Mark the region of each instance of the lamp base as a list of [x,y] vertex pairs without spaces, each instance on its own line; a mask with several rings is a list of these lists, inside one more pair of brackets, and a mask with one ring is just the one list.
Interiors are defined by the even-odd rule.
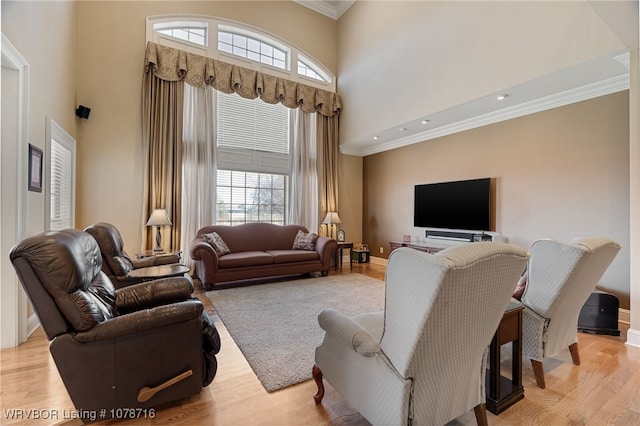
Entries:
[[154,248],[154,252],[162,252],[163,250],[163,248],[161,246],[161,233],[160,226],[157,226],[156,241],[156,247]]

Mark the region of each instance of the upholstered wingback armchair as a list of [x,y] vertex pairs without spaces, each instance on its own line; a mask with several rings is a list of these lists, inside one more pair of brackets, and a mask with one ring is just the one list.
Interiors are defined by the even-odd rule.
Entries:
[[568,347],[574,364],[579,366],[580,360],[577,342],[577,326],[580,310],[617,254],[621,247],[618,243],[607,238],[593,237],[566,243],[545,239],[534,241],[530,247],[531,257],[529,261],[527,282],[521,301],[525,308],[523,315],[523,354],[530,358],[538,386],[542,388],[546,387],[543,365],[543,358],[552,357]]
[[101,222],[89,226],[84,230],[95,238],[99,245],[102,257],[102,269],[112,281],[116,288],[138,283],[143,281],[143,279],[128,276],[128,273],[135,269],[143,268],[153,266],[178,263],[180,262],[180,256],[176,254],[162,254],[141,259],[135,259],[130,257],[124,249],[124,244],[119,230],[113,225],[109,223]]
[[216,354],[220,348],[220,339],[214,325],[198,299],[192,298],[193,284],[185,278],[170,278],[138,284],[115,290],[110,280],[101,270],[101,254],[95,239],[87,233],[77,230],[64,230],[41,234],[25,239],[11,250],[10,259],[50,342],[50,351],[67,390],[76,408],[89,411],[96,410],[110,416],[112,408],[146,408],[196,394],[211,382],[217,371]]
[[323,342],[316,348],[313,375],[319,390],[314,399],[320,404],[324,394],[323,377],[357,410],[372,424],[396,425],[407,424],[430,425],[444,424],[473,408],[479,424],[486,424],[485,395],[485,372],[487,349],[508,304],[516,282],[526,267],[528,255],[525,250],[510,244],[487,242],[478,242],[449,248],[434,255],[407,248],[396,249],[390,255],[385,279],[386,299],[384,311],[348,317],[333,309],[324,310],[318,317],[319,325],[325,332]]

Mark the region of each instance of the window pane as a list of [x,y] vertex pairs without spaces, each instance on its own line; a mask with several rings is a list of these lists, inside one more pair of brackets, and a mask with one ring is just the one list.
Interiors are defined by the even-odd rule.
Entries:
[[[250,172],[218,170],[217,220],[217,224],[227,224],[234,225],[251,222],[266,222],[280,224],[284,224],[286,220],[285,214],[287,207],[287,188],[288,176]],[[225,181],[224,177],[231,175],[231,187],[221,186],[220,182]],[[223,202],[226,191],[231,191],[231,203]],[[281,187],[274,190],[273,183]]]
[[218,46],[221,51],[228,52],[241,57],[257,61],[265,64],[277,66],[282,69],[286,69],[287,57],[287,52],[276,47],[268,43],[246,35],[240,34],[236,34],[230,31],[218,31]]
[[260,51],[260,44],[261,44],[258,40],[252,39],[248,39],[248,43],[247,47],[250,51],[259,53]]

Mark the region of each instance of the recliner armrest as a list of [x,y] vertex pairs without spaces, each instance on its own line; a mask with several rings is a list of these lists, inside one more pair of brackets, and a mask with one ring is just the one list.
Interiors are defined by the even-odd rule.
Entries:
[[379,342],[375,340],[367,330],[347,316],[337,310],[331,309],[324,309],[318,316],[318,321],[321,328],[331,335],[337,338],[346,344],[351,346],[358,354],[369,357],[382,352]]
[[204,307],[200,301],[196,299],[190,300],[138,311],[116,317],[96,325],[88,331],[76,333],[73,338],[76,342],[85,343],[111,339],[173,324],[200,317]]
[[141,283],[133,285],[116,290],[116,307],[121,314],[162,305],[178,302],[190,299],[194,289],[192,282],[188,279],[183,277],[169,277],[165,278]]

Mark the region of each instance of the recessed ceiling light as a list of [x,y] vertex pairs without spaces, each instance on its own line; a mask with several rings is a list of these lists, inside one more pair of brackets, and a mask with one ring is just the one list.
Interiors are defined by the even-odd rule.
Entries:
[[429,123],[430,120],[424,119],[420,122],[424,125],[426,124]]
[[509,96],[509,94],[502,94],[497,96],[497,100],[503,100]]
[[379,136],[373,136],[373,140],[378,140],[379,138]]

